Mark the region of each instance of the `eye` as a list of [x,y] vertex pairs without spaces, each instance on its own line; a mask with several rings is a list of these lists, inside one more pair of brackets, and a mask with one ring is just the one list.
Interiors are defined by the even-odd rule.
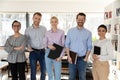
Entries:
[[13,25],[13,27],[21,27],[18,25]]
[[98,32],[106,32],[106,30],[98,30]]

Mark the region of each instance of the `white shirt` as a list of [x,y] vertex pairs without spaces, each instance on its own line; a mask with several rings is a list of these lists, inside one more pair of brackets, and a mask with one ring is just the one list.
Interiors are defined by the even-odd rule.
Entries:
[[[93,43],[93,47],[94,45],[97,46],[101,47],[101,54],[99,55],[100,59],[100,61],[106,61],[110,60],[114,58],[113,53],[114,55],[112,43],[111,41],[107,39],[102,39],[104,40],[97,40]],[[92,52],[93,54],[94,46],[93,48]]]

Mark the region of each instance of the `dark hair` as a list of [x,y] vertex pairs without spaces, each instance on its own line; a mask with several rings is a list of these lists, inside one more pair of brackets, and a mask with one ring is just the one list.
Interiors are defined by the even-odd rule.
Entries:
[[33,15],[33,17],[36,15],[42,16],[43,15],[39,12],[35,12]]
[[19,23],[19,24],[21,28],[21,23],[19,21],[15,20],[12,22],[12,28],[14,24],[15,23]]
[[84,16],[86,20],[86,14],[84,13],[78,13],[76,17],[77,20],[78,18],[78,16]]
[[98,26],[98,30],[100,28],[104,28],[106,31],[107,33],[107,27],[103,24],[102,24]]

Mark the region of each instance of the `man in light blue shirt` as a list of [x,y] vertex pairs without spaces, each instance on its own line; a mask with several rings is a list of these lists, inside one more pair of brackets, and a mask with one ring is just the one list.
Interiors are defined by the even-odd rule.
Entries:
[[[69,80],[75,80],[76,76],[76,72],[78,69],[79,76],[79,80],[86,80],[86,68],[88,57],[92,48],[92,35],[90,31],[85,28],[84,29],[84,24],[86,19],[86,15],[83,13],[78,13],[76,17],[77,26],[75,27],[70,29],[67,34],[65,43],[67,55],[68,55],[69,69],[69,75],[70,73],[69,78]],[[76,64],[72,64],[71,58],[69,54],[69,51],[73,51],[73,52],[77,53],[77,60]]]

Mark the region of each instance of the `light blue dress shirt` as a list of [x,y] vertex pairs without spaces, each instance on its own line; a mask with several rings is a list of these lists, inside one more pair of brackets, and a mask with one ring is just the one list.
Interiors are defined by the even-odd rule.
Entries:
[[68,32],[66,38],[65,44],[66,48],[68,48],[72,51],[76,52],[78,55],[79,56],[85,56],[87,51],[91,51],[92,47],[92,35],[90,31],[83,27],[84,28],[80,29],[77,27],[73,27],[75,28],[71,28]]

